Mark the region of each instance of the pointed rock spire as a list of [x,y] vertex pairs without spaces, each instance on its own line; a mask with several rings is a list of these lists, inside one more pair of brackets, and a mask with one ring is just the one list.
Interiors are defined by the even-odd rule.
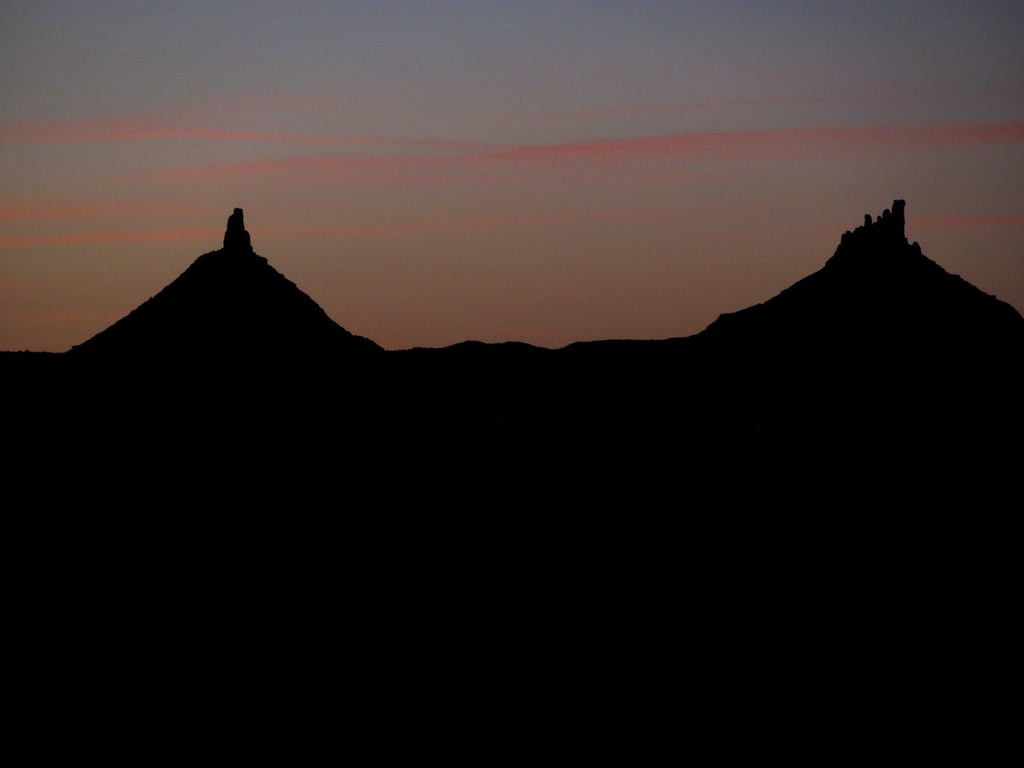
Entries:
[[872,225],[870,214],[865,214],[865,225],[863,229],[871,232],[870,236],[876,244],[906,244],[905,231],[905,200],[893,200],[892,209],[885,209],[881,215],[876,218]]
[[902,242],[906,242],[905,231],[905,200],[893,200],[891,223],[891,228],[894,235]]
[[836,256],[843,254],[883,249],[897,248],[908,245],[905,233],[905,201],[898,199],[893,201],[891,209],[884,210],[882,214],[873,220],[870,214],[865,214],[863,225],[843,234],[840,245],[836,252]]
[[251,241],[249,233],[245,230],[243,216],[243,210],[240,208],[235,208],[233,214],[229,217],[224,238],[224,249],[229,250],[252,251]]

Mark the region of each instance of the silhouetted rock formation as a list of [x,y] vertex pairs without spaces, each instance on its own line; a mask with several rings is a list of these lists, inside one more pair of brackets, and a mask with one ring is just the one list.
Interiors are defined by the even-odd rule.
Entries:
[[949,273],[923,255],[917,243],[909,245],[904,233],[904,204],[898,200],[883,215],[846,234],[825,266],[762,304],[720,317],[692,340],[691,365],[715,369],[716,397],[744,420],[783,433],[799,429],[826,435],[894,432],[936,436],[997,429],[1000,422],[1021,423],[1022,413],[1013,390],[1019,386],[1024,349],[1024,319],[1014,308]]
[[891,212],[888,208],[873,223],[870,214],[865,214],[863,226],[859,227],[852,232],[848,231],[842,236],[840,249],[859,249],[898,246],[906,244],[905,229],[905,200],[894,200]]
[[70,351],[75,358],[102,357],[109,360],[162,362],[176,366],[197,365],[227,367],[244,363],[272,363],[280,360],[337,363],[337,359],[383,352],[379,346],[366,338],[355,336],[333,321],[314,301],[252,251],[249,234],[244,230],[242,209],[235,209],[228,222],[223,249],[200,256],[180,277],[121,320]]
[[[99,427],[134,425],[139,412],[160,418],[173,401],[184,432],[225,424],[225,409],[232,409],[234,431],[260,444],[271,437],[283,446],[310,444],[307,426],[349,438],[349,445],[419,445],[419,456],[443,456],[438,445],[456,445],[480,459],[489,447],[508,456],[535,455],[542,443],[555,462],[566,444],[600,464],[610,456],[635,462],[668,461],[650,455],[669,435],[673,445],[717,445],[723,456],[741,450],[754,457],[764,441],[799,435],[804,444],[832,444],[888,431],[919,442],[1023,427],[1024,319],[1015,309],[940,268],[906,240],[903,201],[896,200],[889,211],[846,234],[825,266],[762,304],[720,317],[701,333],[679,340],[582,342],[554,351],[517,343],[487,344],[468,342],[445,348],[384,353],[377,345],[340,327],[310,298],[251,251],[240,209],[229,220],[224,249],[203,255],[165,289],[105,331],[55,359],[0,356],[0,368],[19,402],[42,402],[57,418],[82,419],[77,410],[53,411],[69,388],[103,418]],[[140,380],[146,382],[133,399],[125,391]],[[217,372],[216,397],[204,385]]]
[[864,225],[844,234],[836,251],[822,269],[791,286],[769,301],[719,318],[697,337],[707,344],[725,345],[760,358],[777,353],[813,356],[816,360],[845,358],[906,361],[954,353],[976,354],[1024,340],[1024,319],[1013,307],[981,291],[957,276],[952,275],[923,255],[917,242],[909,246],[905,236],[904,201],[899,200],[874,221],[866,214]]
[[239,208],[235,208],[233,214],[229,217],[223,243],[225,250],[235,250],[252,251],[250,236],[244,227],[243,214],[243,210]]
[[[1007,638],[1017,541],[1011,500],[1019,495],[1024,320],[1015,311],[939,268],[905,242],[900,204],[892,213],[849,234],[823,269],[761,305],[721,318],[694,338],[660,341],[607,341],[546,350],[519,344],[462,343],[445,349],[386,353],[335,325],[311,299],[232,237],[127,317],[66,355],[1,355],[7,554],[13,552],[15,648],[38,643],[55,675],[29,674],[46,697],[79,681],[83,658],[108,673],[76,635],[107,639],[125,623],[142,656],[114,666],[133,672],[163,650],[150,638],[166,634],[172,673],[209,659],[220,664],[219,630],[256,626],[288,660],[320,662],[341,639],[369,664],[371,689],[433,692],[451,676],[443,645],[455,648],[455,685],[510,647],[511,673],[537,681],[568,656],[575,662],[556,674],[600,702],[657,700],[646,688],[593,675],[611,652],[632,665],[623,679],[661,679],[696,626],[698,652],[727,698],[736,690],[772,693],[793,683],[792,669],[831,670],[848,657],[853,675],[895,676],[927,691],[949,643],[928,650],[934,634],[948,631],[959,654],[963,634]],[[209,376],[213,365],[233,367],[240,358],[243,377]],[[249,676],[262,659],[244,653],[235,668]],[[276,641],[285,634],[300,638],[301,654]],[[245,364],[255,358],[269,362],[256,376]],[[330,359],[327,369],[289,363]],[[171,369],[135,364],[148,356]],[[819,690],[797,677],[798,692]]]

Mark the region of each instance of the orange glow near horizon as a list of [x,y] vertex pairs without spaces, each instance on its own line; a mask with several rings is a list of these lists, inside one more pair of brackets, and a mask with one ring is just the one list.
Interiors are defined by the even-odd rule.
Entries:
[[297,8],[250,2],[244,14],[228,4],[143,4],[129,14],[117,5],[14,3],[0,28],[0,60],[6,74],[0,144],[0,349],[67,350],[141,304],[206,252],[220,247],[226,217],[243,207],[255,249],[348,329],[390,348],[514,339],[549,346],[596,338],[659,338],[697,333],[720,314],[765,300],[825,263],[844,232],[899,198],[907,199],[907,233],[939,265],[1024,310],[1024,91],[1016,74],[1024,70],[1024,6],[980,0],[916,8],[873,0],[816,7],[706,2],[506,4],[479,3],[317,4]]

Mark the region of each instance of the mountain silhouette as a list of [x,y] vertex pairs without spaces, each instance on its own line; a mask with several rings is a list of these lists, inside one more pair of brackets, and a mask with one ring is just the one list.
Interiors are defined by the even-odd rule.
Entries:
[[1011,306],[946,272],[905,237],[905,201],[897,200],[883,214],[844,234],[836,251],[823,268],[761,304],[723,315],[695,336],[657,341],[619,340],[575,343],[554,351],[518,342],[491,344],[470,341],[439,349],[420,348],[384,354],[373,341],[352,334],[333,321],[315,302],[253,251],[240,208],[229,217],[222,249],[200,256],[180,277],[120,321],[70,351],[69,357],[82,360],[166,360],[185,366],[192,360],[222,360],[228,365],[251,359],[319,359],[337,362],[340,356],[388,357],[397,367],[477,367],[482,370],[511,365],[567,367],[601,361],[642,365],[653,360],[726,368],[755,366],[761,370],[839,364],[912,366],[967,359],[995,362],[1012,361],[1024,338],[1024,318]]
[[[500,402],[498,422],[515,431],[546,433],[552,424],[563,424],[564,431],[587,435],[593,444],[642,443],[652,433],[672,432],[736,445],[753,436],[802,434],[818,441],[897,431],[909,437],[997,431],[1024,420],[1019,394],[1024,353],[1024,319],[1014,308],[942,269],[905,238],[905,202],[898,200],[882,215],[843,235],[837,250],[821,269],[761,304],[720,317],[695,336],[661,340],[613,340],[575,343],[554,351],[497,345],[463,344],[445,349],[391,353],[409,357],[401,378],[408,380],[421,371],[431,390],[426,402],[444,401],[446,391],[461,391],[460,400],[447,402],[448,413],[490,414]],[[485,383],[482,395],[459,386],[468,376]]]
[[[951,599],[978,603],[980,612],[998,614],[991,584],[1006,584],[1010,541],[1004,500],[1018,494],[1020,433],[1024,321],[1014,309],[939,268],[903,237],[903,206],[898,200],[889,214],[848,234],[822,269],[760,305],[721,317],[696,336],[658,341],[602,340],[551,350],[513,342],[387,352],[339,327],[307,296],[253,252],[238,210],[229,221],[223,249],[201,256],[173,283],[116,324],[66,354],[0,354],[5,400],[5,460],[18,597],[60,620],[50,635],[66,646],[67,626],[114,616],[139,624],[139,606],[182,608],[187,633],[250,616],[262,620],[287,604],[279,632],[315,636],[337,623],[363,631],[362,643],[391,655],[413,649],[411,668],[429,665],[410,633],[420,626],[503,632],[506,626],[478,606],[522,606],[547,634],[592,615],[594,632],[606,632],[609,615],[647,650],[675,639],[676,605],[711,628],[705,643],[769,668],[801,632],[835,658],[834,641],[859,622],[853,643],[876,644],[878,633],[919,621],[922,602],[940,617]],[[747,640],[764,629],[770,640]]]
[[701,333],[687,340],[690,362],[697,368],[714,371],[715,398],[730,402],[740,418],[770,429],[863,434],[897,430],[913,435],[994,431],[1024,419],[1016,392],[1020,386],[1024,348],[1024,319],[1013,307],[982,291],[925,257],[918,243],[908,243],[905,233],[905,201],[897,200],[874,221],[866,214],[863,225],[844,234],[833,256],[820,269],[764,303],[720,317]]
[[252,250],[249,232],[245,230],[242,210],[236,208],[228,220],[223,249],[201,255],[183,274],[133,312],[70,351],[70,356],[79,360],[158,361],[180,365],[193,361],[221,365],[285,359],[306,361],[341,356],[370,356],[384,352],[374,341],[354,335],[336,323],[315,302]]
[[874,221],[867,214],[863,225],[843,235],[840,245],[822,269],[791,286],[766,302],[734,313],[722,315],[699,336],[702,343],[760,355],[798,351],[822,358],[851,355],[919,358],[929,355],[971,354],[1001,347],[1009,354],[1013,344],[1024,340],[1024,318],[1011,306],[983,292],[924,256],[918,243],[909,244],[905,235],[905,201],[897,200]]
[[[676,619],[672,607],[693,597],[710,607],[711,644],[731,636],[730,654],[765,648],[745,640],[753,631],[807,625],[810,639],[847,632],[851,606],[867,644],[893,616],[917,622],[920,602],[985,601],[993,584],[1011,583],[1007,500],[1019,493],[1019,437],[1024,426],[1024,321],[1017,311],[930,262],[904,235],[903,206],[898,200],[887,214],[847,234],[822,269],[761,304],[719,318],[700,334],[678,339],[576,343],[555,351],[513,342],[387,352],[337,326],[312,300],[252,252],[239,210],[230,218],[223,249],[203,255],[175,281],[128,316],[67,354],[0,354],[7,473],[15,549],[29,554],[16,570],[29,585],[50,579],[38,605],[48,613],[69,590],[78,609],[93,617],[97,590],[74,591],[98,570],[107,573],[118,614],[135,620],[134,605],[161,605],[171,596],[199,621],[277,599],[330,624],[338,599],[372,604],[370,643],[407,642],[411,617],[450,621],[436,601],[451,596],[459,616],[475,622],[477,605],[524,604],[541,622],[560,615],[573,622],[581,600],[598,616],[610,600],[630,607],[622,626],[654,637]],[[188,582],[204,611],[176,593]]]
[[[229,218],[223,249],[200,256],[180,277],[124,318],[64,355],[0,354],[0,371],[12,392],[29,406],[18,414],[49,413],[55,424],[90,422],[85,430],[136,429],[139,413],[163,418],[173,408],[176,427],[202,433],[210,423],[233,424],[232,434],[251,437],[245,446],[303,445],[311,428],[349,435],[349,445],[394,445],[400,438],[418,456],[442,456],[439,445],[470,447],[474,462],[496,450],[512,462],[558,449],[587,453],[598,463],[630,446],[650,463],[654,436],[672,435],[676,451],[713,443],[725,452],[756,451],[763,442],[799,436],[810,444],[898,432],[907,439],[948,442],[951,435],[993,434],[1024,427],[1024,319],[1014,308],[942,269],[906,238],[903,200],[847,234],[822,268],[763,303],[719,317],[702,332],[682,339],[582,341],[554,350],[518,343],[463,342],[446,348],[387,351],[339,326],[310,298],[253,252],[239,208]],[[216,390],[195,384],[216,380]]]

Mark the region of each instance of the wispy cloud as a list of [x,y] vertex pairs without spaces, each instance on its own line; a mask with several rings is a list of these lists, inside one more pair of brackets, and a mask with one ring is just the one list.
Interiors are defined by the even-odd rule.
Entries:
[[649,207],[613,210],[583,210],[536,212],[513,212],[494,214],[474,214],[409,218],[401,217],[392,220],[355,223],[347,225],[311,226],[298,225],[284,228],[269,228],[267,235],[294,235],[342,238],[412,237],[452,232],[481,231],[528,227],[543,227],[587,223],[591,224],[651,221],[680,216],[678,208],[651,206]]
[[954,145],[989,144],[1024,141],[1024,121],[1018,122],[883,126],[870,126],[683,133],[633,138],[573,141],[558,143],[517,146],[457,159],[461,161],[477,159],[522,159],[552,157],[599,157],[665,155],[703,156],[725,158],[745,157],[753,158],[812,153],[823,149],[879,149],[930,148]]
[[328,154],[304,155],[270,159],[256,159],[227,163],[216,163],[132,174],[141,179],[192,180],[219,178],[233,178],[241,176],[263,176],[291,172],[305,173],[316,172],[348,173],[368,169],[404,168],[427,164],[437,164],[444,156],[372,154],[349,153],[336,155]]
[[[259,184],[271,180],[279,186],[298,185],[307,188],[321,184],[334,188],[339,186],[366,189],[414,188],[453,184],[452,167],[446,161],[448,156],[443,154],[388,154],[345,153],[302,155],[271,159],[254,159],[228,163],[217,163],[171,168],[115,176],[117,182],[135,182],[147,185],[157,183],[196,185],[236,185],[248,182]],[[472,180],[466,177],[459,184],[468,184]]]
[[850,97],[774,97],[772,98],[756,98],[701,100],[658,104],[611,106],[552,110],[521,111],[505,114],[516,117],[564,119],[581,119],[607,117],[626,117],[681,113],[724,109],[823,106],[853,103],[861,100]]
[[1018,226],[1024,226],[1024,215],[968,215],[936,214],[930,215],[913,216],[911,222],[914,228],[929,229],[970,229],[991,227]]
[[318,154],[174,168],[140,174],[140,178],[152,180],[185,181],[252,176],[313,175],[340,176],[358,183],[404,183],[412,180],[411,172],[420,172],[419,182],[430,181],[431,177],[422,175],[432,169],[566,160],[593,161],[655,157],[758,160],[869,151],[928,150],[952,147],[1007,144],[1024,141],[1024,121],[1016,122],[810,128],[679,133],[653,136],[514,145],[452,154],[412,154],[366,153]]
[[[616,210],[587,210],[540,212],[513,212],[494,214],[478,214],[402,217],[326,225],[305,223],[267,224],[258,229],[258,237],[265,241],[277,238],[314,237],[329,239],[413,238],[455,232],[486,231],[528,227],[544,227],[586,223],[592,224],[646,221],[677,217],[680,210],[663,207],[648,207]],[[143,228],[71,233],[16,235],[0,234],[0,247],[36,247],[59,246],[63,247],[126,243],[167,243],[190,242],[211,246],[219,240],[223,229],[210,227],[185,228]]]
[[216,242],[222,234],[222,229],[209,227],[205,228],[192,227],[190,228],[171,228],[65,233],[30,234],[0,234],[0,247],[70,246],[127,243]]
[[155,201],[103,201],[65,198],[59,199],[43,199],[36,197],[0,196],[0,222],[11,223],[90,221],[139,221],[171,218],[194,221],[197,216],[208,215],[209,210],[197,204],[192,205],[179,202],[169,209],[166,203]]
[[438,151],[477,151],[489,149],[492,145],[482,142],[413,137],[409,138],[366,135],[354,135],[197,128],[162,125],[159,115],[110,119],[80,120],[54,120],[0,124],[0,145],[63,144],[136,141],[180,140],[287,144],[344,147],[366,147],[401,148]]

